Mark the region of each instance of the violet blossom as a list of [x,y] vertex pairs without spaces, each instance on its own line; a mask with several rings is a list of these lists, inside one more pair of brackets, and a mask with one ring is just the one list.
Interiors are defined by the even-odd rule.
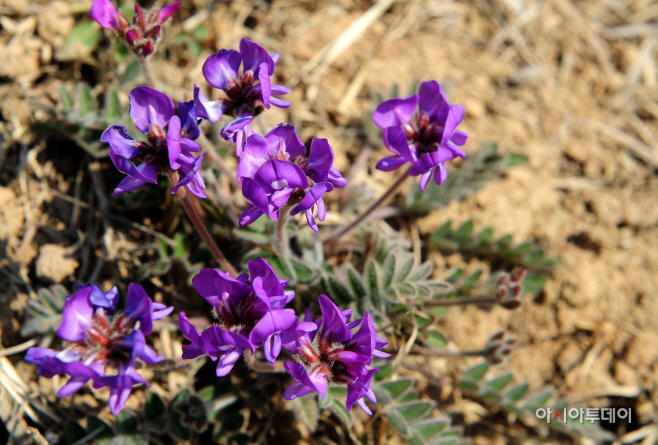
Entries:
[[[198,157],[192,154],[201,150],[194,140],[200,136],[195,109],[192,101],[178,103],[178,111],[169,97],[162,93],[148,87],[137,87],[130,92],[130,115],[139,131],[146,135],[146,141],[134,140],[123,126],[112,126],[106,129],[100,138],[101,142],[109,142],[111,150],[109,155],[118,170],[127,175],[115,189],[114,196],[116,197],[123,192],[136,190],[148,182],[157,184],[157,174],[163,174],[174,180],[172,195],[182,186],[186,186],[191,193],[200,198],[205,198],[205,182],[199,171],[205,152]],[[140,165],[132,164],[131,159],[141,159]]]
[[198,116],[216,123],[224,114],[236,118],[223,128],[221,134],[224,139],[236,143],[236,156],[240,157],[246,138],[252,133],[251,120],[265,109],[269,109],[271,105],[281,108],[288,108],[291,103],[273,96],[286,94],[291,91],[287,87],[271,83],[279,56],[278,52],[271,57],[263,47],[243,37],[240,43],[240,51],[229,49],[223,49],[208,58],[203,65],[203,74],[207,82],[213,87],[224,91],[226,97],[212,101],[202,94],[195,84],[194,89],[194,98]]
[[[376,397],[370,386],[373,376],[379,369],[368,369],[372,362],[372,357],[387,358],[391,355],[380,350],[388,343],[377,337],[374,324],[369,314],[365,312],[363,319],[350,322],[352,309],[341,311],[326,295],[319,295],[322,318],[317,320],[313,329],[309,310],[304,318],[304,322],[283,336],[285,349],[292,353],[300,363],[286,362],[285,367],[296,381],[284,394],[284,399],[289,400],[317,391],[324,400],[329,382],[348,386],[346,406],[348,412],[356,402],[368,415],[373,414],[365,403],[365,398],[376,404]],[[355,334],[350,330],[359,327]],[[318,341],[313,341],[317,333]]]
[[[215,269],[204,269],[193,278],[193,285],[205,300],[213,306],[213,314],[218,322],[199,333],[189,321],[183,311],[179,315],[179,326],[182,332],[193,343],[183,346],[183,359],[190,359],[206,354],[214,361],[218,361],[217,376],[224,376],[228,374],[241,355],[246,351],[253,353],[262,345],[266,359],[273,364],[282,349],[282,333],[294,328],[300,323],[293,309],[285,309],[285,305],[294,298],[294,291],[285,291],[288,280],[280,280],[270,265],[263,258],[248,261],[249,274],[243,274],[233,279],[228,273]],[[246,283],[251,277],[251,284]]]
[[373,120],[383,131],[383,140],[386,147],[395,154],[379,161],[376,168],[385,171],[395,170],[408,162],[413,164],[409,172],[412,176],[421,175],[420,189],[424,191],[432,176],[438,185],[442,184],[447,178],[446,162],[457,157],[466,157],[466,153],[459,147],[465,144],[468,134],[456,129],[464,118],[464,108],[460,105],[450,105],[442,88],[437,81],[429,81],[421,84],[418,94],[407,98],[391,99],[379,105],[373,114]]
[[71,396],[88,381],[92,379],[94,388],[110,387],[109,403],[112,413],[116,415],[120,412],[131,392],[132,386],[142,383],[148,386],[148,382],[136,372],[135,365],[137,359],[150,364],[161,361],[164,357],[158,356],[154,350],[145,343],[145,336],[152,332],[153,322],[170,314],[174,309],[159,303],[154,303],[140,285],[130,283],[128,290],[126,306],[123,311],[116,311],[118,296],[117,288],[105,293],[93,284],[81,285],[73,296],[67,297],[61,322],[57,330],[57,335],[64,340],[64,349],[60,351],[47,348],[34,347],[29,349],[25,357],[26,361],[39,365],[38,374],[49,378],[59,373],[72,376],[58,392],[59,397]]
[[131,25],[125,15],[114,6],[110,0],[93,0],[90,12],[91,18],[104,28],[116,31],[119,36],[126,44],[131,51],[144,58],[149,56],[153,53],[161,35],[162,24],[171,16],[176,13],[180,5],[179,0],[162,8],[157,7],[145,12],[137,5],[135,5],[135,14]]
[[345,187],[346,181],[337,169],[333,167],[334,154],[326,139],[313,138],[309,151],[300,140],[291,124],[281,123],[263,137],[257,134],[251,135],[248,139],[237,168],[237,181],[241,184],[244,198],[250,204],[241,215],[239,223],[241,228],[250,224],[264,214],[278,221],[280,208],[292,208],[290,214],[295,215],[300,212],[304,212],[310,227],[317,232],[318,227],[313,216],[313,210],[317,205],[317,216],[320,221],[325,221],[326,209],[322,196],[336,187]]

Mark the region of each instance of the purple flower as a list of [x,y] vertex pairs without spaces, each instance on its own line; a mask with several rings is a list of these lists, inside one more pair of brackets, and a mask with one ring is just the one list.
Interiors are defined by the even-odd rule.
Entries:
[[[225,114],[238,119],[245,119],[249,121],[265,109],[269,109],[271,104],[280,108],[288,108],[291,103],[273,96],[290,93],[289,89],[281,85],[272,84],[272,78],[280,54],[270,56],[263,47],[243,37],[240,43],[240,52],[229,49],[223,49],[206,60],[203,67],[203,74],[208,83],[213,87],[224,91],[226,97],[213,101],[205,97],[195,85],[194,92],[194,97],[198,115],[213,122],[217,121]],[[239,124],[237,129],[235,125],[229,124],[222,131],[222,137],[229,141],[237,130],[245,133],[237,142],[244,142],[248,136],[243,124]],[[243,146],[236,142],[236,155],[240,157]]]
[[135,14],[132,25],[122,12],[116,9],[110,0],[93,0],[90,12],[91,18],[100,24],[103,28],[114,30],[124,41],[130,50],[142,57],[146,57],[153,53],[160,37],[162,24],[172,15],[176,13],[180,5],[179,1],[161,8],[153,8],[147,13],[141,10],[138,5],[135,5]]
[[421,175],[420,189],[424,191],[432,176],[438,185],[443,183],[447,177],[446,162],[457,157],[465,158],[466,154],[459,146],[465,145],[468,135],[456,128],[464,118],[464,108],[460,105],[450,105],[442,88],[436,81],[429,81],[421,84],[418,95],[389,100],[379,105],[373,114],[373,121],[383,130],[383,141],[387,148],[395,154],[379,161],[376,168],[385,171],[395,170],[407,162],[413,164],[409,173],[413,176]]
[[109,401],[112,412],[116,415],[121,411],[134,385],[140,383],[149,384],[135,371],[135,362],[139,360],[149,363],[155,363],[165,358],[157,355],[155,351],[145,343],[145,335],[151,334],[153,322],[166,316],[173,311],[173,307],[168,308],[163,304],[153,302],[139,284],[129,284],[126,307],[123,311],[115,311],[118,294],[116,288],[104,294],[96,285],[87,284],[80,286],[75,294],[67,298],[60,326],[57,331],[57,335],[64,340],[65,349],[61,351],[44,348],[30,348],[25,357],[26,361],[39,365],[38,374],[47,377],[51,377],[57,374],[67,374],[72,377],[58,392],[59,397],[70,396],[91,379],[95,388],[107,387],[111,388]]
[[[372,414],[364,400],[366,396],[371,402],[376,403],[376,399],[370,385],[373,376],[379,369],[367,369],[374,357],[387,358],[391,355],[380,351],[388,342],[377,337],[374,324],[367,311],[362,319],[350,323],[351,310],[342,311],[324,295],[320,295],[319,300],[323,317],[315,322],[315,329],[301,325],[310,324],[310,311],[306,314],[304,322],[284,335],[284,347],[296,357],[300,363],[286,362],[285,367],[296,381],[284,394],[285,400],[291,400],[315,391],[324,399],[328,384],[333,383],[346,385],[348,390],[346,407],[349,412],[356,402],[368,414]],[[317,345],[313,344],[316,329],[318,338]],[[360,324],[359,328],[354,334],[350,331]]]
[[309,225],[317,233],[318,228],[313,215],[313,209],[317,205],[318,219],[324,221],[326,214],[326,208],[322,197],[324,193],[346,185],[346,181],[333,166],[333,151],[326,139],[313,138],[308,154],[305,146],[300,140],[291,124],[282,122],[264,137],[254,134],[249,137],[237,169],[237,181],[242,184],[243,197],[250,205],[242,214],[240,220],[241,227],[251,224],[262,215],[266,214],[277,221],[281,207],[292,207],[291,216],[304,211]]
[[[213,308],[213,314],[219,323],[199,333],[189,321],[182,311],[179,316],[179,325],[183,333],[193,344],[183,346],[183,358],[188,359],[207,354],[213,361],[218,360],[217,375],[225,377],[245,350],[253,352],[262,345],[266,359],[273,364],[282,349],[282,334],[300,325],[293,309],[285,309],[285,305],[294,298],[294,292],[285,290],[288,281],[279,279],[270,265],[263,259],[248,261],[249,274],[243,274],[233,279],[228,273],[215,269],[204,269],[193,278],[193,286]],[[252,284],[246,284],[250,276]]]
[[[134,140],[127,132],[126,128],[121,126],[112,126],[106,129],[100,138],[101,142],[108,142],[111,148],[110,157],[118,170],[128,176],[115,188],[115,197],[123,192],[136,190],[147,182],[157,184],[157,174],[164,174],[170,178],[177,178],[177,182],[172,189],[172,195],[182,186],[186,186],[191,193],[200,198],[205,198],[205,182],[199,171],[205,152],[198,157],[192,154],[201,150],[194,140],[201,134],[197,125],[197,118],[193,102],[179,102],[177,116],[172,100],[164,94],[147,87],[137,87],[130,92],[130,115],[139,131],[146,135],[147,141]],[[142,162],[138,165],[133,164],[130,160],[137,158]]]

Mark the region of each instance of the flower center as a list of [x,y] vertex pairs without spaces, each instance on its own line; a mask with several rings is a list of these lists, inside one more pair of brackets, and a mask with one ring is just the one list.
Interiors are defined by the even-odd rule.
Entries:
[[103,309],[98,309],[90,321],[90,326],[86,331],[86,337],[84,342],[76,343],[68,349],[78,354],[88,364],[96,362],[104,362],[108,365],[118,368],[120,364],[128,364],[131,358],[131,350],[123,342],[124,338],[132,332],[134,323],[131,317],[124,313],[117,313],[109,320]]
[[218,307],[213,308],[213,312],[218,321],[220,326],[224,329],[232,332],[245,334],[250,332],[255,324],[253,313],[255,304],[258,300],[254,292],[251,292],[241,300],[238,304],[234,305],[229,298],[228,292],[225,292],[220,299]]
[[258,116],[264,109],[261,98],[261,95],[254,87],[255,78],[252,72],[248,71],[247,73],[239,74],[235,77],[228,80],[228,86],[225,90],[227,97],[218,100],[227,107],[226,113],[235,117],[249,115]]
[[426,112],[422,111],[420,113],[416,113],[411,121],[402,126],[407,136],[408,143],[416,149],[418,158],[423,154],[436,151],[440,144],[444,128],[430,121]]

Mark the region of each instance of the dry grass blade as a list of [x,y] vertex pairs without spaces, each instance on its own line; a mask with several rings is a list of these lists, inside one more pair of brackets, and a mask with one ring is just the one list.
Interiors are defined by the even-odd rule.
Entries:
[[646,36],[652,34],[658,34],[658,25],[644,24],[634,24],[632,25],[625,25],[606,29],[603,34],[606,38],[611,40],[622,39],[631,39]]
[[300,68],[299,73],[292,77],[286,85],[289,88],[293,88],[303,79],[308,76],[316,69],[322,71],[323,67],[327,67],[336,60],[345,49],[350,45],[396,1],[394,0],[379,0],[340,34],[319,51],[305,64]]
[[599,121],[580,115],[574,115],[575,120],[585,125],[627,147],[636,155],[645,161],[658,168],[658,155],[655,150],[635,138],[620,130],[614,127]]
[[612,106],[617,109],[623,108],[631,98],[634,88],[639,83],[644,68],[652,59],[656,44],[658,43],[658,34],[656,34],[645,38],[640,47],[638,56],[629,69],[627,75],[626,83],[622,89],[612,101]]

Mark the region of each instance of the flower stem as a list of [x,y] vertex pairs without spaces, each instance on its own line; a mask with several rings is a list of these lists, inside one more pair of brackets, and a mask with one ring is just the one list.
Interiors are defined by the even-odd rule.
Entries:
[[493,297],[482,297],[478,298],[455,298],[429,301],[422,304],[426,307],[449,306],[457,305],[478,304],[494,304],[499,303],[497,299]]
[[378,207],[391,197],[395,192],[407,178],[411,166],[404,173],[397,178],[397,179],[381,197],[376,201],[366,210],[353,221],[349,224],[333,234],[322,240],[326,244],[331,244],[336,242],[340,238],[352,230],[365,221],[368,216]]
[[279,361],[275,361],[275,363],[271,364],[268,362],[262,362],[256,359],[256,356],[250,352],[251,351],[246,350],[243,355],[246,362],[250,369],[260,373],[273,373],[286,372],[283,362]]
[[291,206],[285,206],[279,209],[279,214],[277,222],[277,241],[278,245],[277,247],[281,256],[287,259],[290,255],[290,249],[287,231],[287,220],[288,222]]
[[237,277],[237,272],[224,256],[207,229],[197,208],[184,187],[180,187],[176,193],[180,200],[194,226],[210,250],[215,259],[216,259],[222,268],[234,277]]
[[142,68],[142,70],[147,82],[147,85],[151,88],[156,89],[156,85],[154,77],[151,68],[149,59],[142,57],[138,57]]

